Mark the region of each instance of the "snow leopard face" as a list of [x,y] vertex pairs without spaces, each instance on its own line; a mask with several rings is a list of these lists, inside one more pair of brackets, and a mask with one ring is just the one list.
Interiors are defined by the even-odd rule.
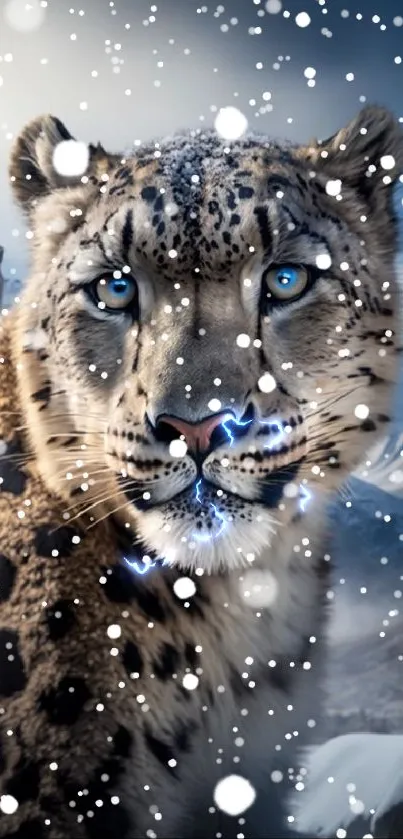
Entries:
[[253,137],[227,144],[212,132],[191,133],[144,147],[125,157],[107,154],[100,146],[89,148],[89,163],[84,177],[64,177],[55,168],[55,148],[76,149],[67,129],[51,116],[28,126],[15,144],[11,164],[12,182],[18,199],[29,215],[34,233],[33,267],[18,317],[17,339],[24,368],[21,384],[32,442],[47,483],[70,500],[70,515],[86,512],[94,523],[106,515],[114,517],[149,556],[192,567],[232,567],[269,548],[300,516],[315,516],[324,497],[339,486],[387,424],[397,356],[396,337],[397,298],[393,262],[396,244],[391,188],[403,165],[403,145],[399,125],[382,109],[366,108],[344,129],[324,143],[291,148]]

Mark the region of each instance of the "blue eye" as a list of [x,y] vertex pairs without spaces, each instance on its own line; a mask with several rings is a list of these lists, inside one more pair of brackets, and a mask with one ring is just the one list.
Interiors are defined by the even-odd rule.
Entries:
[[129,307],[133,302],[137,296],[137,285],[135,280],[130,276],[125,276],[120,271],[116,271],[111,275],[107,275],[97,280],[95,286],[95,292],[99,308],[104,309],[123,310]]
[[284,301],[299,297],[306,288],[309,281],[309,274],[307,269],[302,266],[288,264],[284,264],[269,269],[265,276],[265,280],[268,291],[271,296],[280,301]]

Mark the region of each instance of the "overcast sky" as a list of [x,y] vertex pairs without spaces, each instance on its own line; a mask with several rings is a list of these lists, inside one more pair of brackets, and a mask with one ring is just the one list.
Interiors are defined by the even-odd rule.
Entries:
[[[248,118],[250,127],[273,136],[305,141],[315,135],[326,137],[353,116],[364,100],[385,104],[403,118],[403,63],[395,63],[403,49],[402,0],[282,0],[223,0],[222,4],[203,0],[122,0],[49,0],[45,9],[38,0],[31,0],[31,11],[24,10],[27,0],[0,0],[0,243],[6,247],[5,273],[12,271],[23,278],[27,263],[27,241],[22,220],[13,206],[7,181],[6,167],[11,139],[29,119],[48,111],[60,117],[75,136],[86,141],[99,141],[116,151],[131,145],[135,139],[146,139],[183,128],[213,124],[216,108],[235,104]],[[309,66],[316,71],[314,86],[309,86],[303,71]],[[297,25],[301,11],[308,14],[311,22],[304,29]],[[21,27],[31,22],[41,24],[22,33]],[[276,15],[267,11],[281,7]]]

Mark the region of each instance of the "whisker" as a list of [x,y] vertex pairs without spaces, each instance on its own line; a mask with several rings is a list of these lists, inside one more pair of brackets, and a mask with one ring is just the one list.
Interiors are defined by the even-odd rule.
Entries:
[[87,527],[87,531],[91,529],[103,521],[116,513],[120,510],[131,505],[131,502],[127,500],[122,504],[115,508],[109,511],[103,516],[92,523]]
[[[118,490],[120,491],[110,493],[99,498],[95,501],[89,505],[80,510],[73,516],[69,517],[68,521],[72,522],[81,517],[85,516],[92,510],[97,506],[103,503],[107,503],[110,499],[111,500],[117,497],[116,496],[124,494],[124,490]],[[74,508],[69,508],[64,512],[67,512]]]

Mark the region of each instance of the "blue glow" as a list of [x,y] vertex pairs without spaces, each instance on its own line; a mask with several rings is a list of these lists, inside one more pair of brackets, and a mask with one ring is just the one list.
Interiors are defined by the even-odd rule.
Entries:
[[150,569],[158,565],[164,566],[169,564],[167,559],[156,560],[152,560],[149,556],[145,556],[140,564],[137,560],[130,560],[124,555],[124,560],[129,567],[137,574],[142,576],[148,573]]
[[299,506],[301,511],[304,512],[306,511],[306,508],[312,498],[312,493],[308,491],[306,487],[302,484],[300,484],[299,487],[302,498],[300,499]]
[[251,424],[254,420],[241,421],[236,419],[235,417],[230,416],[222,422],[221,425],[224,429],[227,435],[229,441],[230,447],[234,443],[235,437],[228,426],[229,422],[233,424],[237,427],[245,427]]
[[[266,426],[271,430],[277,431],[274,438],[264,445],[264,448],[272,449],[282,443],[286,433],[284,429],[281,426],[280,422],[266,421],[260,421],[261,425]],[[229,426],[230,424],[240,428],[246,427],[251,424],[254,420],[241,421],[229,415],[221,424],[221,427],[225,430],[230,446],[232,446],[236,438],[234,431]],[[199,499],[196,493],[196,495],[197,501]]]
[[[211,506],[214,512],[214,517],[218,519],[221,523],[219,530],[214,534],[207,533],[205,534],[198,533],[194,533],[192,538],[200,542],[208,542],[212,540],[217,539],[222,533],[228,524],[228,520],[224,516],[217,508],[215,504],[209,501],[209,506]],[[202,479],[198,479],[200,480],[196,483],[196,488],[195,497],[198,503],[202,504],[201,491]]]
[[279,422],[271,422],[261,421],[260,424],[269,427],[271,431],[273,430],[276,432],[273,439],[269,440],[264,446],[265,449],[272,449],[278,446],[283,442],[286,432]]
[[201,502],[200,494],[201,490],[200,488],[202,483],[202,479],[198,479],[200,480],[196,483],[196,491],[195,495],[196,499],[200,504]]

